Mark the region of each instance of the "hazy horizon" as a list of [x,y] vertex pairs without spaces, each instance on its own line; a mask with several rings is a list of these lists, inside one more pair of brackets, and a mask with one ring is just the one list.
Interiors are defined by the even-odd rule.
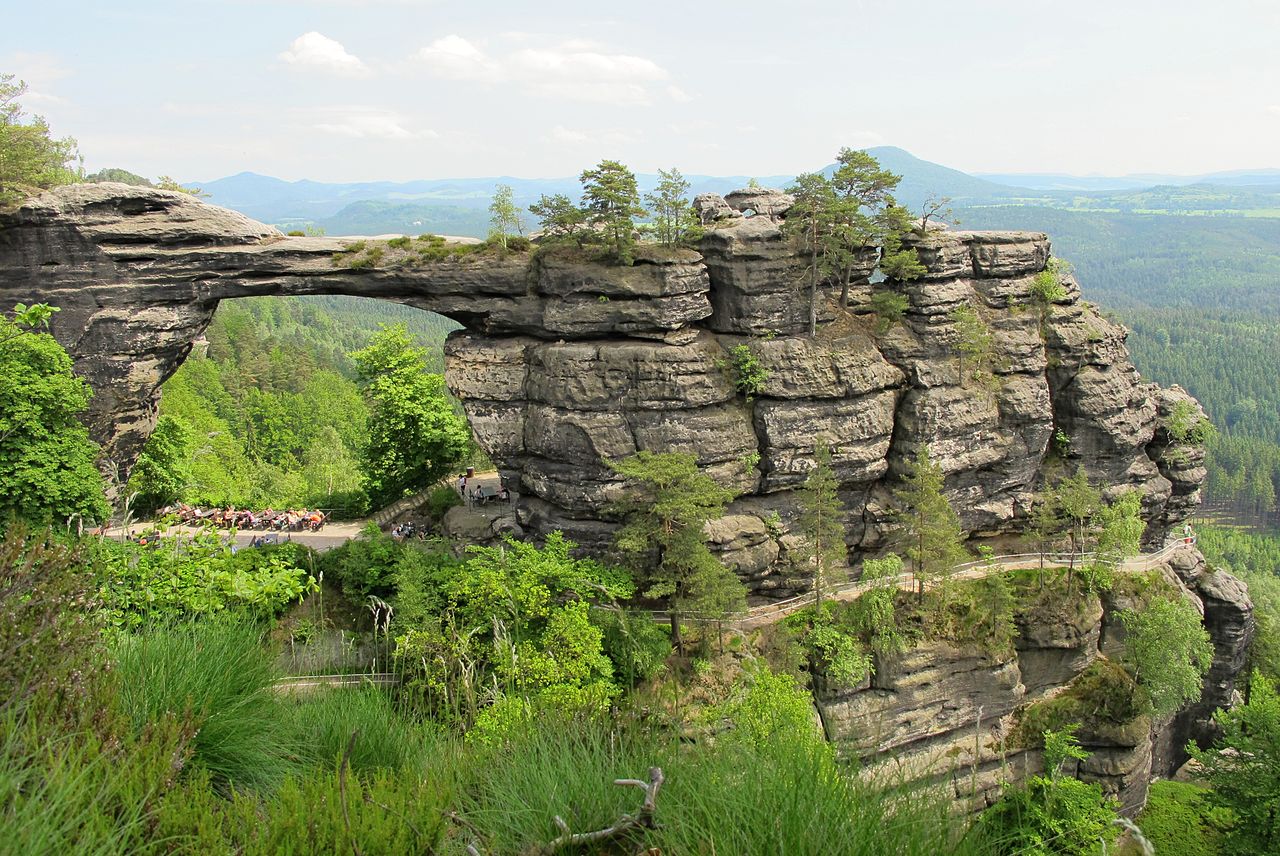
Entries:
[[1274,168],[1280,133],[1280,61],[1270,44],[1280,27],[1280,7],[1258,0],[1116,4],[1092,0],[1049,10],[1014,0],[974,0],[965,6],[926,0],[896,9],[859,0],[838,6],[802,0],[783,11],[762,2],[679,4],[658,0],[639,12],[572,2],[545,8],[502,2],[461,9],[441,0],[237,0],[184,2],[51,0],[14,9],[0,38],[0,69],[28,80],[27,111],[46,116],[56,134],[76,136],[89,168],[117,167],[202,181],[246,171],[293,180],[357,182],[479,176],[570,176],[605,157],[620,159],[642,173],[673,165],[690,175],[782,175],[829,163],[840,147],[898,146],[923,159],[975,174],[1182,175]]

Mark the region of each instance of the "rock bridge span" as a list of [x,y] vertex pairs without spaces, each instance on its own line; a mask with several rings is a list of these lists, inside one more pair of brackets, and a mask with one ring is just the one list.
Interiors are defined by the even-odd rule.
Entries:
[[[643,449],[693,451],[704,470],[742,495],[708,533],[725,558],[756,590],[789,593],[796,497],[820,441],[830,446],[854,554],[881,548],[893,478],[923,443],[944,468],[948,494],[968,531],[985,535],[1019,531],[1030,498],[1054,458],[1049,439],[1059,430],[1069,440],[1065,456],[1110,489],[1141,488],[1151,541],[1195,509],[1204,475],[1201,449],[1178,443],[1161,425],[1185,393],[1142,382],[1128,359],[1124,331],[1083,302],[1073,279],[1065,277],[1066,296],[1043,311],[1031,306],[1030,283],[1049,258],[1049,240],[1041,233],[932,231],[912,239],[928,272],[916,282],[870,283],[876,253],[869,252],[852,288],[849,313],[823,301],[819,336],[807,338],[808,306],[803,291],[805,261],[779,231],[779,200],[754,200],[759,216],[745,217],[720,203],[698,251],[642,251],[633,267],[612,267],[557,253],[468,256],[410,266],[392,254],[355,269],[333,259],[355,239],[284,236],[273,228],[182,194],[103,183],[60,188],[0,217],[0,305],[41,300],[62,308],[50,327],[96,392],[87,420],[106,457],[127,473],[154,424],[160,384],[181,364],[222,300],[251,295],[343,294],[391,300],[441,313],[465,326],[446,345],[447,381],[464,405],[476,438],[521,492],[520,522],[537,533],[559,527],[588,548],[604,545],[614,528],[601,509],[624,488],[603,462]],[[957,361],[958,331],[950,312],[965,303],[975,308],[993,335],[996,357],[989,382],[976,383]],[[768,376],[750,401],[736,390],[728,351],[747,343]],[[909,301],[901,322],[885,325],[870,312],[873,292],[893,288]]]

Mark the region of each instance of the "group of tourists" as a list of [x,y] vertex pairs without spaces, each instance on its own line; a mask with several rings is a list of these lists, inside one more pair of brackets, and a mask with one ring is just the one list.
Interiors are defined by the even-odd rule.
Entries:
[[402,541],[414,538],[425,539],[427,536],[427,531],[417,525],[412,521],[408,521],[395,525],[392,529],[390,535],[397,541]]
[[161,509],[159,514],[161,518],[172,517],[181,525],[204,526],[231,529],[273,531],[280,532],[320,531],[328,520],[328,513],[315,509],[293,509],[279,510],[269,509],[258,511],[238,509],[234,507],[208,509],[182,503]]
[[469,469],[468,474],[460,476],[457,485],[458,494],[471,505],[486,504],[492,500],[504,502],[510,501],[511,493],[504,477],[499,477],[497,486],[482,483],[474,476],[473,471]]

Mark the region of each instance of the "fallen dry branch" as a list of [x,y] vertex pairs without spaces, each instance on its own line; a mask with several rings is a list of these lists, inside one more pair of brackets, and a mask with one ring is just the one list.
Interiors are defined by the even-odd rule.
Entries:
[[636,779],[616,779],[614,785],[637,787],[645,791],[645,795],[641,808],[634,814],[623,814],[610,826],[590,832],[572,833],[567,824],[559,815],[553,819],[560,832],[560,836],[544,845],[536,852],[542,856],[551,856],[564,848],[592,844],[616,838],[634,830],[656,828],[656,798],[665,778],[660,767],[652,767],[649,771],[649,782]]

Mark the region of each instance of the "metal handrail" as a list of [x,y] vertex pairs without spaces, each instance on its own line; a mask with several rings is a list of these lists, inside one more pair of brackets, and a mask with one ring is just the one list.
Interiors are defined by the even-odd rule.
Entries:
[[[1095,557],[1096,552],[1060,554],[1023,553],[994,556],[960,564],[952,568],[952,576],[961,576],[966,579],[981,579],[993,573],[1014,569],[1007,566],[1019,562],[1044,561],[1058,566]],[[755,623],[764,618],[787,615],[817,601],[817,593],[811,591],[788,599],[750,608],[744,615],[722,618],[696,614],[682,614],[680,618],[695,621],[719,621],[732,626]],[[849,599],[842,597],[856,592],[860,594],[880,586],[902,587],[906,583],[915,584],[914,572],[904,572],[894,577],[872,581],[852,580],[828,590],[828,595],[834,599]],[[1158,551],[1124,559],[1117,570],[1128,571],[1145,570],[1158,563],[1180,547],[1194,545],[1198,539],[1194,535],[1169,541]],[[670,617],[669,611],[649,611],[654,621],[667,621]],[[976,570],[984,573],[972,574]]]

